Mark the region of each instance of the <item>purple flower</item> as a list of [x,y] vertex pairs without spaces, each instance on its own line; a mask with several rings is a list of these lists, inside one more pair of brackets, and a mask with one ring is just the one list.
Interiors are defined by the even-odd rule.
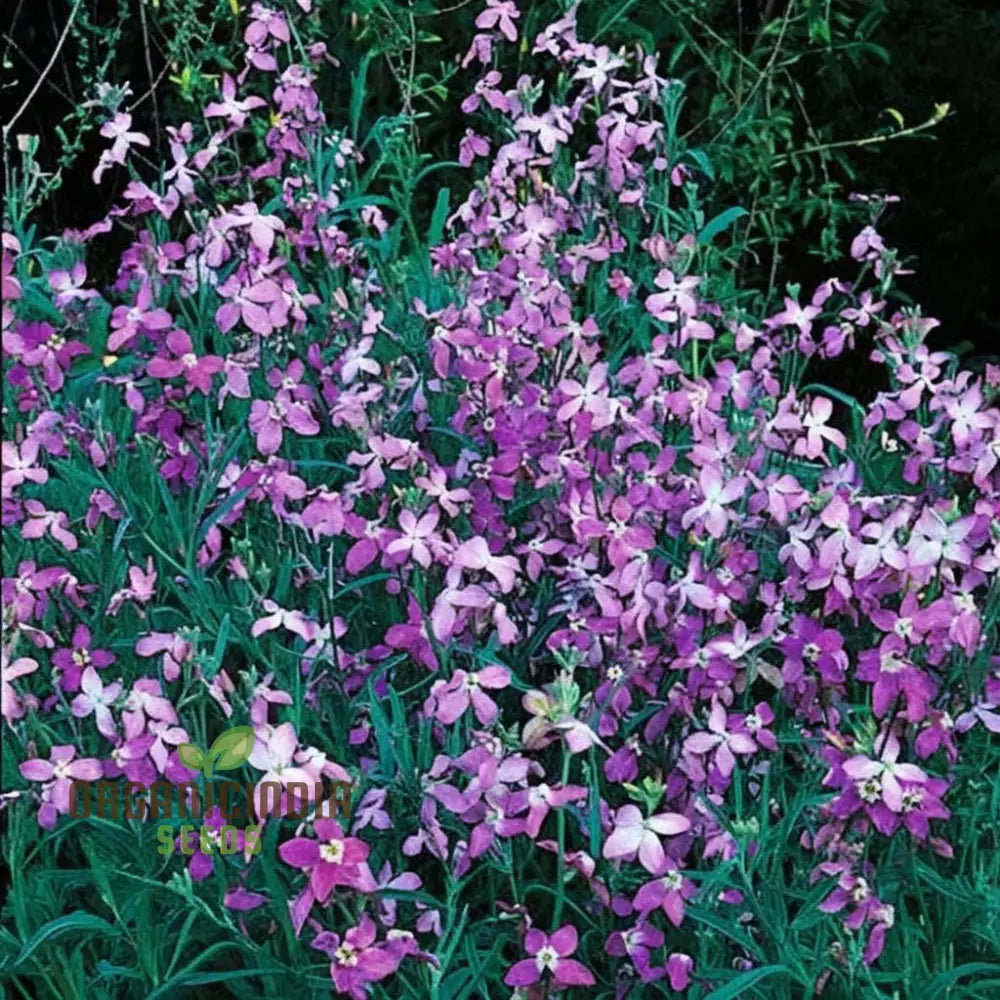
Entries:
[[578,939],[576,928],[571,925],[564,925],[550,936],[532,927],[526,934],[524,943],[526,952],[532,957],[518,962],[510,968],[504,978],[505,985],[516,987],[528,986],[542,981],[543,974],[549,973],[551,983],[556,989],[576,985],[585,986],[594,985],[595,979],[589,970],[579,962],[569,957],[576,950]]
[[103,669],[115,662],[116,658],[109,650],[92,648],[92,638],[90,630],[86,625],[80,624],[74,630],[71,641],[71,648],[60,648],[52,654],[52,664],[61,671],[60,684],[64,691],[71,694],[79,691],[82,674],[89,667]]
[[70,807],[70,792],[73,781],[97,781],[104,775],[100,761],[91,757],[75,760],[76,748],[70,745],[55,745],[51,748],[50,759],[33,758],[19,764],[19,772],[26,780],[44,783],[43,793],[44,799],[38,818],[40,825],[51,830],[58,814],[68,814]]
[[346,836],[339,824],[331,820],[319,819],[313,824],[318,839],[298,837],[279,845],[279,856],[287,865],[309,871],[311,891],[320,903],[325,903],[336,886],[343,886],[367,893],[375,892],[378,887],[366,862],[370,848],[358,838]]

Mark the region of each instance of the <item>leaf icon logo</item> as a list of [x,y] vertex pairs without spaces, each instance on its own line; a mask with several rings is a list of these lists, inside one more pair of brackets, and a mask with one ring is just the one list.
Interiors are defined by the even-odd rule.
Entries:
[[195,770],[202,770],[206,778],[211,777],[215,770],[231,770],[237,768],[248,760],[253,750],[255,742],[255,734],[252,726],[238,726],[225,731],[214,741],[207,752],[192,742],[180,744],[177,749],[178,758],[185,767]]
[[177,748],[177,752],[178,758],[183,765],[188,768],[194,770],[200,770],[205,760],[205,755],[201,748],[192,743],[182,743]]
[[255,735],[252,726],[238,726],[223,732],[213,743],[208,752],[208,756],[216,770],[229,770],[237,768],[248,760],[253,750],[255,742]]

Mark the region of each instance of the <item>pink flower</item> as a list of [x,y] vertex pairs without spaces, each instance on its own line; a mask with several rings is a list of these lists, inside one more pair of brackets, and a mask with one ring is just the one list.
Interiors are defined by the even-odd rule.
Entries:
[[305,783],[309,797],[314,793],[314,781],[306,770],[293,764],[293,759],[298,743],[296,731],[292,722],[286,722],[274,728],[263,736],[257,730],[257,739],[249,760],[252,767],[265,772],[255,788],[255,807],[257,816],[263,817],[280,807],[271,800],[264,802],[262,786],[266,783],[278,783],[284,786],[291,782]]
[[311,889],[318,902],[325,903],[336,886],[344,886],[364,892],[375,892],[377,885],[366,863],[370,848],[360,839],[346,836],[338,823],[327,819],[319,819],[313,824],[318,839],[297,837],[279,846],[279,855],[286,864],[309,871]]
[[644,819],[638,807],[629,803],[617,811],[614,830],[605,842],[602,856],[610,861],[638,855],[640,863],[652,873],[662,870],[666,857],[659,836],[671,836],[683,833],[691,828],[691,821],[684,815],[673,813],[663,813]]
[[136,296],[135,304],[130,307],[122,305],[113,310],[110,319],[110,332],[107,344],[108,353],[113,353],[134,339],[140,333],[150,335],[168,328],[173,323],[170,315],[165,309],[153,308],[153,296],[148,282],[143,282]]
[[916,765],[896,762],[897,746],[890,741],[882,760],[872,760],[862,755],[853,756],[843,764],[843,772],[857,784],[860,797],[865,802],[876,802],[881,798],[892,812],[902,812],[904,805],[904,794],[899,780],[916,784],[922,784],[927,781],[927,774]]
[[479,671],[470,673],[458,668],[449,681],[436,681],[424,706],[424,712],[446,725],[453,723],[472,706],[479,722],[484,726],[492,723],[498,715],[498,709],[495,703],[481,688],[502,689],[510,684],[509,670],[501,666],[489,666]]
[[517,962],[507,973],[503,980],[506,985],[514,987],[528,986],[542,981],[543,973],[548,972],[556,989],[574,985],[589,986],[596,982],[589,970],[579,962],[568,957],[577,949],[578,935],[573,925],[565,925],[549,936],[534,927],[525,934],[525,951],[533,957]]
[[268,614],[254,621],[251,627],[251,637],[256,638],[267,632],[272,631],[280,627],[298,636],[308,642],[314,641],[319,634],[317,624],[309,619],[301,612],[297,610],[289,610],[282,608],[270,599],[264,599],[261,603],[262,607]]
[[150,657],[163,652],[162,668],[165,680],[169,682],[176,680],[181,674],[183,664],[193,657],[195,651],[190,643],[177,634],[153,632],[138,639],[135,650],[139,657]]
[[130,600],[140,603],[147,603],[154,595],[157,576],[152,557],[148,557],[145,573],[139,566],[131,566],[128,571],[129,585],[113,594],[110,600],[106,613],[113,617],[125,602]]
[[114,118],[103,125],[100,131],[100,135],[114,140],[111,148],[103,152],[92,176],[93,182],[99,184],[105,171],[113,164],[125,165],[126,156],[132,146],[149,147],[150,139],[143,133],[131,131],[132,119],[131,115],[126,113],[117,113]]
[[476,27],[482,29],[498,29],[509,42],[515,42],[517,38],[517,29],[514,22],[520,15],[515,3],[510,0],[487,0],[487,9],[478,15],[475,22]]
[[696,733],[688,737],[683,744],[685,753],[702,754],[714,753],[714,763],[723,777],[728,778],[732,773],[735,766],[735,754],[745,755],[756,752],[757,746],[754,740],[748,733],[740,731],[729,732],[727,728],[727,720],[725,708],[719,700],[715,700],[708,721],[709,731]]
[[39,440],[32,438],[27,438],[18,445],[10,441],[2,441],[2,476],[0,480],[3,497],[11,496],[14,488],[27,481],[42,485],[48,481],[49,475],[46,469],[36,464],[40,448]]
[[591,368],[586,381],[583,385],[574,380],[562,380],[558,385],[560,392],[569,399],[557,410],[556,417],[557,421],[567,421],[581,412],[591,414],[594,418],[594,428],[599,429],[610,424],[614,418],[615,405],[606,392],[608,366],[602,361]]
[[747,480],[739,475],[725,484],[721,472],[715,465],[704,466],[699,475],[699,484],[704,498],[703,502],[685,511],[681,519],[682,527],[687,528],[698,520],[703,519],[705,528],[712,538],[722,538],[731,515],[724,508],[743,496],[746,490]]
[[25,703],[11,683],[15,679],[34,672],[39,668],[36,660],[26,657],[9,660],[7,648],[5,645],[2,650],[2,664],[0,664],[0,714],[9,723],[24,716],[25,712]]
[[115,682],[105,687],[93,666],[87,666],[81,677],[81,693],[76,696],[71,704],[72,714],[79,719],[94,714],[99,732],[113,742],[117,742],[118,736],[110,709],[122,690],[121,683]]
[[645,303],[647,311],[662,322],[677,322],[681,316],[694,317],[698,310],[698,302],[693,292],[700,285],[701,278],[690,275],[677,280],[671,270],[663,269],[656,276],[654,284],[665,291],[648,296]]
[[223,101],[219,102],[211,102],[205,106],[203,114],[206,118],[215,117],[223,117],[227,119],[227,124],[234,129],[242,128],[245,122],[247,113],[258,108],[266,107],[266,101],[259,97],[251,96],[241,100],[236,100],[236,83],[229,74],[224,74],[221,87]]
[[19,764],[19,774],[28,781],[44,782],[43,797],[48,796],[39,813],[39,823],[46,829],[51,829],[58,814],[68,814],[70,807],[70,792],[73,781],[96,781],[104,777],[101,762],[93,758],[74,760],[77,750],[71,745],[54,745],[51,749],[49,762],[36,757]]
[[794,446],[794,453],[809,459],[816,459],[824,453],[824,438],[842,450],[846,448],[846,439],[841,432],[825,425],[832,413],[833,407],[831,401],[824,397],[815,397],[812,401],[810,409],[802,419],[802,426],[807,433],[805,439],[799,437]]
[[281,219],[273,215],[261,215],[255,202],[249,202],[236,206],[222,217],[219,224],[223,230],[247,227],[251,243],[265,253],[269,253],[273,246],[276,235],[285,231],[285,226]]
[[820,307],[816,303],[803,307],[793,299],[785,296],[785,309],[766,320],[764,324],[773,329],[782,326],[796,326],[803,336],[808,336],[812,327],[812,320],[821,313]]
[[23,503],[27,517],[22,527],[22,537],[28,539],[38,539],[47,534],[69,551],[76,551],[79,542],[69,529],[68,517],[64,511],[48,511],[41,502],[36,500],[28,500]]
[[223,370],[224,362],[222,358],[212,355],[197,356],[194,352],[192,342],[187,333],[182,330],[173,330],[167,335],[165,344],[167,351],[174,357],[166,357],[159,354],[146,364],[147,374],[160,379],[172,378],[183,375],[186,381],[188,394],[196,388],[207,395],[211,390],[213,376]]
[[513,589],[519,566],[518,560],[512,556],[493,556],[486,539],[481,536],[476,536],[462,543],[453,554],[452,569],[449,573],[448,585],[453,587],[454,569],[459,568],[477,570],[484,570],[496,579],[503,593],[508,593]]
[[432,560],[432,553],[425,540],[433,537],[440,515],[438,508],[433,506],[418,520],[411,510],[403,510],[400,515],[399,522],[403,535],[389,543],[386,549],[387,556],[407,552],[424,570],[430,567]]

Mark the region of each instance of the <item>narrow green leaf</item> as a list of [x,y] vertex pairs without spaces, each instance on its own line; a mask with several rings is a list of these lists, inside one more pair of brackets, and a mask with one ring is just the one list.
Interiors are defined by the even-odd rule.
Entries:
[[778,974],[788,974],[790,970],[784,965],[769,965],[750,970],[736,977],[724,986],[706,995],[705,1000],[734,1000],[745,997],[745,991],[762,980]]
[[24,945],[16,960],[15,965],[23,964],[42,944],[69,933],[86,933],[116,936],[119,932],[116,927],[96,915],[82,911],[76,912],[57,918],[43,925]]
[[746,210],[739,206],[733,206],[717,215],[702,228],[698,235],[698,243],[704,245],[710,243],[713,238],[727,228],[738,219],[748,214]]

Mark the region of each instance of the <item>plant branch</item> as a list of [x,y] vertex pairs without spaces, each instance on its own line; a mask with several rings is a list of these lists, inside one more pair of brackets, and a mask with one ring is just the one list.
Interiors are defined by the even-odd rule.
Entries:
[[2,130],[3,138],[5,143],[15,124],[31,103],[58,59],[81,5],[82,0],[76,0],[62,32],[58,39],[51,56],[35,84],[23,102]]

